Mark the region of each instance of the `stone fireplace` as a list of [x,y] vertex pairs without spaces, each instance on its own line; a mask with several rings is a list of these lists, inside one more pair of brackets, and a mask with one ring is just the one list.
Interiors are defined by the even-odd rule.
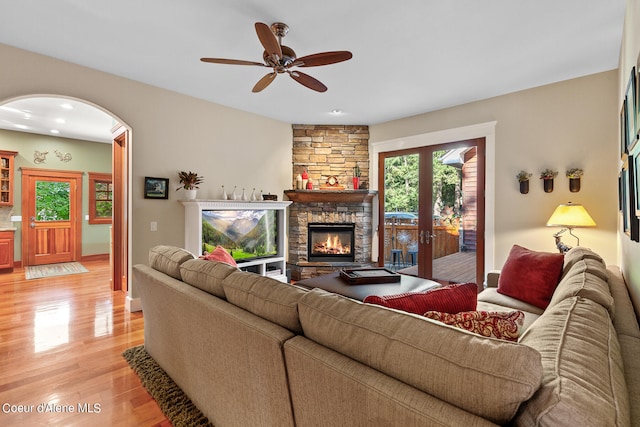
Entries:
[[[372,200],[378,192],[366,190],[291,190],[284,193],[293,202],[289,207],[288,260],[287,267],[291,272],[292,280],[300,280],[346,268],[368,267],[373,265],[371,261],[372,237]],[[333,235],[342,234],[341,244],[350,246],[348,255],[334,253],[333,249],[327,250],[332,253],[325,256],[314,253],[313,248],[326,249],[333,244],[334,238],[327,244],[328,234]],[[320,229],[315,244],[312,236],[314,227]],[[353,229],[351,235],[346,231]]]
[[[372,200],[378,192],[366,190],[369,186],[369,130],[367,125],[309,125],[293,124],[293,162],[292,190],[285,191],[285,196],[293,202],[289,208],[288,233],[288,266],[294,281],[332,272],[339,269],[371,266],[372,234]],[[343,235],[345,228],[338,231],[344,238],[351,241],[340,243],[351,247],[348,253],[317,254],[313,247],[330,252],[340,252],[330,247],[333,243],[331,238],[328,243],[326,230],[315,240],[308,228],[318,225],[329,227],[353,227],[349,237]],[[305,171],[309,177],[313,190],[296,189],[297,182],[296,177]],[[352,181],[356,165],[360,173],[360,188],[354,191]]]

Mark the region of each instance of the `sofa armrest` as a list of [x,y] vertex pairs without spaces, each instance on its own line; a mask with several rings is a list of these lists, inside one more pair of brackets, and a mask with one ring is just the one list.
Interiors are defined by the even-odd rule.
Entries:
[[499,270],[492,270],[487,273],[486,286],[488,288],[497,288],[498,286],[499,278],[501,271]]

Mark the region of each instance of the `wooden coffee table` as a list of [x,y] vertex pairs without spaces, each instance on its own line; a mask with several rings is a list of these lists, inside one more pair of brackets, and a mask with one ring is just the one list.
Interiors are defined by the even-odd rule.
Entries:
[[398,294],[408,292],[418,292],[436,288],[441,286],[438,282],[407,275],[401,275],[401,282],[370,284],[349,284],[340,277],[338,271],[332,273],[302,280],[295,283],[298,286],[310,289],[317,288],[336,293],[354,299],[362,301],[366,297],[370,295],[385,296]]

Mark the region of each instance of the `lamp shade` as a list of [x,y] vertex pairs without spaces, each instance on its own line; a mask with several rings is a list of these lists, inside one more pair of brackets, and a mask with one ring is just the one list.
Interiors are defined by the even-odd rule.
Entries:
[[570,203],[566,204],[562,204],[557,207],[547,222],[546,226],[553,226],[568,227],[572,228],[577,227],[594,227],[596,224],[584,207],[580,204],[575,204]]

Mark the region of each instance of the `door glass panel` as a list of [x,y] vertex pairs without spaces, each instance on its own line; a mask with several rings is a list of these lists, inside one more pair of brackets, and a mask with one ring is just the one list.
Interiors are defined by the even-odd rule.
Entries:
[[37,221],[68,221],[70,218],[70,182],[44,181],[37,181],[35,186],[36,190],[36,207],[35,212]]
[[419,196],[419,165],[420,155],[417,153],[385,158],[384,163],[384,240],[384,248],[383,253],[385,267],[394,271],[406,269],[411,269],[408,273],[417,275],[418,249],[418,218]]
[[475,252],[476,246],[475,231],[477,208],[476,204],[477,184],[477,159],[475,146],[450,150],[434,151],[432,155],[433,172],[432,183],[433,187],[432,198],[432,208],[433,220],[431,241],[432,251],[432,276],[436,279],[458,282],[475,282]]

